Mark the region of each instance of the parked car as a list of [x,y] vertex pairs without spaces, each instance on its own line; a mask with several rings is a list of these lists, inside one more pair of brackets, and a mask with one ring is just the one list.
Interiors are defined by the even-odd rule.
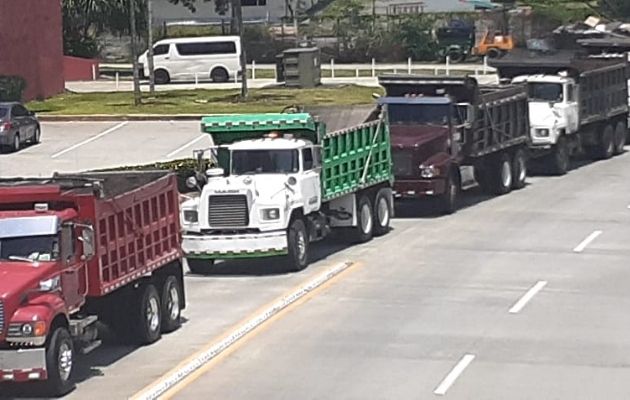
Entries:
[[32,144],[39,143],[41,136],[41,130],[39,122],[34,113],[28,110],[22,105],[18,103],[0,103],[0,148],[7,148],[14,152],[19,150],[22,146],[28,142]]

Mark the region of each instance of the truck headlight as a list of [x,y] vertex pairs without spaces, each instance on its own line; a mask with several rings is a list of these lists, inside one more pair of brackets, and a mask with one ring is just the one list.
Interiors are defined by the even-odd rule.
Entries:
[[549,129],[545,128],[543,129],[536,129],[535,132],[536,136],[541,137],[549,137],[550,131]]
[[12,338],[22,338],[37,337],[41,337],[46,335],[46,323],[43,321],[35,321],[37,322],[19,323],[14,323],[10,324],[7,333],[7,337]]
[[433,178],[439,175],[439,168],[434,166],[425,166],[421,165],[420,168],[420,174],[422,178]]
[[278,220],[280,217],[280,210],[277,208],[270,208],[266,209],[262,209],[262,219],[267,221],[272,220]]
[[184,221],[188,223],[197,223],[198,221],[198,212],[195,210],[184,210],[183,213],[184,217]]

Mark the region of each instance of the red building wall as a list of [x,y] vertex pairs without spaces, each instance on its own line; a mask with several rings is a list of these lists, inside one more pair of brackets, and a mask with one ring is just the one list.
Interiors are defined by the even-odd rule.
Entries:
[[63,66],[63,50],[62,27],[61,0],[0,0],[0,75],[19,75],[26,79],[27,85],[24,96],[25,100],[48,97],[60,93],[64,90]]

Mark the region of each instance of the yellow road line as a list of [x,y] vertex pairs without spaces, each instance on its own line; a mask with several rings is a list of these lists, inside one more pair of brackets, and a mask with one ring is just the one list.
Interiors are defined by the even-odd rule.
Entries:
[[167,400],[193,382],[210,369],[219,361],[235,351],[241,345],[260,331],[263,325],[268,326],[283,315],[291,308],[303,303],[313,296],[314,291],[330,286],[341,274],[355,264],[351,262],[345,262],[332,267],[307,282],[296,287],[285,295],[262,307],[221,336],[219,340],[214,340],[187,358],[161,377],[131,397],[132,400],[144,400],[161,398]]

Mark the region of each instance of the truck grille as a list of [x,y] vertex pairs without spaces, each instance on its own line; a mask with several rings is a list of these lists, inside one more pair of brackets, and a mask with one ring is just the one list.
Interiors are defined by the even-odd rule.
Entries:
[[413,153],[406,151],[398,151],[394,150],[392,153],[393,162],[394,166],[394,175],[401,177],[407,177],[414,176],[413,159]]
[[1,335],[4,330],[4,305],[2,301],[0,301],[0,333]]
[[243,227],[248,226],[249,219],[246,195],[222,195],[220,196],[209,196],[209,223],[210,227]]

